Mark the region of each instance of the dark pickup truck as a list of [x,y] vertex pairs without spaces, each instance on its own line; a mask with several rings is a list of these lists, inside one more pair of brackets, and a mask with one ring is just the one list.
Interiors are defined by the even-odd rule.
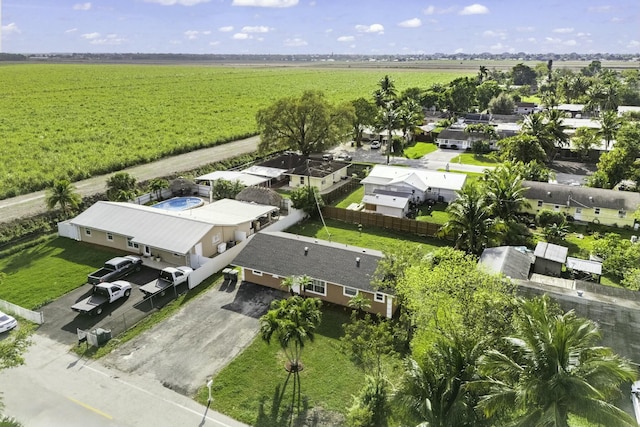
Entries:
[[142,259],[135,256],[128,255],[126,256],[113,258],[105,263],[104,267],[88,275],[87,281],[91,284],[96,285],[100,283],[112,281],[123,277],[135,271],[140,271],[142,264]]

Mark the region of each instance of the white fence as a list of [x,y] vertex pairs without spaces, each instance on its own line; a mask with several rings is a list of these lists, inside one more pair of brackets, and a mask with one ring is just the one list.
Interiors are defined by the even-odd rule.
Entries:
[[44,324],[44,317],[42,312],[38,312],[32,311],[11,303],[0,299],[0,307],[2,310],[23,318],[35,323],[40,324]]

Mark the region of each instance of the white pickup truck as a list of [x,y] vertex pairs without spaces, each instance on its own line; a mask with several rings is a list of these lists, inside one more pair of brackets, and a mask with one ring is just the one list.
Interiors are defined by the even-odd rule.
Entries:
[[158,278],[151,281],[139,288],[145,295],[147,297],[159,294],[160,296],[164,296],[169,288],[174,287],[188,280],[188,277],[193,270],[192,268],[185,266],[180,267],[167,267],[160,271]]
[[71,307],[72,310],[82,314],[99,315],[103,312],[104,306],[112,303],[121,298],[130,296],[131,292],[132,286],[129,282],[120,280],[109,283],[107,282],[98,284],[94,286],[92,295],[78,302]]

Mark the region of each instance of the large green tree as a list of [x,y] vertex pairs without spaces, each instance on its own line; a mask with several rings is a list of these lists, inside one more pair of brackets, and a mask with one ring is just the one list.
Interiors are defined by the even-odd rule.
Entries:
[[515,333],[505,338],[506,350],[491,350],[479,360],[480,371],[487,379],[479,383],[487,389],[479,405],[488,417],[497,417],[498,423],[527,427],[569,427],[569,415],[577,416],[595,425],[620,426],[636,426],[635,420],[609,402],[620,395],[620,385],[635,380],[636,372],[630,364],[613,353],[611,349],[597,345],[600,339],[598,327],[591,321],[577,317],[573,311],[562,314],[551,308],[547,297],[520,302],[521,309],[516,318]]
[[136,198],[136,179],[127,172],[118,172],[107,179],[107,189],[106,193],[107,197],[110,201],[126,202]]
[[536,82],[536,74],[535,70],[528,66],[520,63],[512,68],[511,73],[512,80],[514,85],[534,85]]
[[542,163],[546,162],[547,158],[546,153],[535,136],[527,134],[519,134],[511,137],[504,138],[498,141],[498,145],[500,148],[500,154],[501,158],[507,161],[511,161],[516,162],[520,161],[525,163],[535,161]]
[[472,106],[475,104],[476,94],[476,84],[475,80],[468,77],[461,77],[453,80],[445,91],[444,96],[445,104],[450,113],[465,113],[470,111]]
[[259,110],[256,115],[256,119],[260,135],[259,151],[264,152],[289,149],[299,151],[306,156],[312,153],[319,152],[341,141],[348,135],[351,122],[355,113],[352,106],[332,106],[321,91],[306,91],[299,97],[289,97],[280,99],[268,107]]
[[[502,89],[496,81],[492,80],[484,81],[484,82],[477,86],[476,90],[477,90],[476,94],[479,110],[482,111],[486,110],[489,106],[490,101],[495,98],[502,93]],[[513,111],[513,107],[512,109],[506,114],[511,114]],[[500,113],[494,112],[497,114],[504,114]]]
[[51,187],[47,191],[45,202],[49,210],[54,209],[57,205],[66,217],[67,216],[77,209],[82,201],[82,199],[76,191],[74,186],[66,179],[65,179],[55,181]]
[[627,179],[637,181],[640,179],[640,166],[637,161],[640,156],[640,123],[636,122],[630,122],[623,125],[618,132],[616,136],[616,143],[614,147],[611,151],[602,154],[597,165],[597,170],[594,174],[590,176],[588,182],[591,187],[612,188],[621,181]]
[[366,127],[374,126],[377,110],[375,105],[371,102],[364,98],[359,98],[352,101],[351,103],[354,109],[354,114],[352,117],[351,125],[352,129],[352,135],[357,147],[361,147],[362,143],[363,133]]
[[513,223],[518,221],[517,215],[524,207],[528,207],[528,203],[524,195],[527,188],[523,187],[523,179],[520,168],[513,163],[507,162],[506,163],[492,170],[486,171],[483,180],[485,194],[491,214],[494,218],[498,218],[507,223]]

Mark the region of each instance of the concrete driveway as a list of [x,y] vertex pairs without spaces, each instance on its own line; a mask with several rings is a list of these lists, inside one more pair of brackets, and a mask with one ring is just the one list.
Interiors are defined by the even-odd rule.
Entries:
[[[38,332],[60,343],[71,345],[77,343],[77,329],[90,330],[109,322],[135,307],[144,311],[141,316],[148,314],[152,309],[151,304],[139,305],[143,298],[143,294],[134,287],[130,297],[121,299],[106,307],[103,313],[97,316],[89,316],[73,312],[70,307],[78,301],[90,295],[92,290],[92,285],[86,284],[72,291],[43,307],[42,311],[44,315],[45,323],[38,328]],[[130,282],[135,285],[142,285],[157,277],[159,271],[143,265],[139,272],[133,273],[122,279]]]
[[217,372],[227,364],[253,340],[259,329],[259,317],[266,312],[272,300],[278,297],[286,296],[284,292],[261,287],[251,283],[231,284],[220,282],[210,290],[184,306],[179,312],[135,339],[121,346],[102,360],[104,364],[125,372],[155,379],[171,389],[187,396],[193,396],[198,388],[205,384],[208,377]]

